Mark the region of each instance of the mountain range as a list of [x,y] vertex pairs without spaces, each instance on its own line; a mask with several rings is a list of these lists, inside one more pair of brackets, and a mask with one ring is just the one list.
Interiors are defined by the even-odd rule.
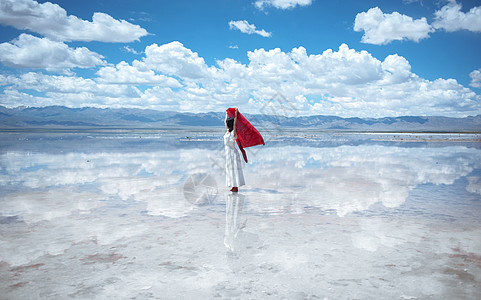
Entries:
[[[7,108],[0,105],[0,129],[6,130],[25,129],[83,129],[106,128],[143,128],[150,129],[216,126],[222,127],[226,112],[188,113],[165,111],[159,111],[146,109],[124,108],[115,109],[111,108],[94,108],[90,107],[78,108],[70,108],[62,106]],[[316,130],[377,131],[395,132],[400,131],[453,132],[481,132],[481,115],[458,118],[435,116],[410,116],[375,118],[345,118],[334,116],[325,116],[321,115],[292,117],[257,114],[244,114],[254,126],[271,130],[286,128],[300,128]]]

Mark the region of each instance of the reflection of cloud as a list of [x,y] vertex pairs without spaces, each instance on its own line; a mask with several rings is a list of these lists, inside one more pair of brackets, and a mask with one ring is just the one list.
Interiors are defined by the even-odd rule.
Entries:
[[[0,216],[4,218],[2,236],[0,240],[0,260],[13,265],[23,265],[45,255],[57,255],[62,254],[76,243],[93,241],[98,245],[108,245],[120,240],[143,234],[147,227],[135,219],[121,217],[114,214],[107,214],[103,213],[97,217],[95,209],[100,209],[107,205],[105,196],[88,192],[78,192],[69,187],[49,190],[45,192],[22,192],[9,194],[1,197]],[[16,217],[8,220],[4,217]],[[129,213],[123,209],[122,214]]]
[[[365,210],[375,203],[381,203],[386,207],[397,207],[405,201],[411,191],[422,184],[451,185],[458,179],[481,167],[480,150],[463,147],[421,148],[405,148],[370,145],[315,148],[299,146],[270,147],[257,152],[246,167],[247,190],[262,192],[255,198],[263,201],[252,201],[246,209],[252,210],[283,213],[289,211],[302,212],[306,206],[336,211],[338,215],[343,216],[352,212]],[[55,154],[10,152],[0,155],[3,173],[0,178],[0,184],[31,188],[47,189],[62,186],[76,186],[88,184],[104,197],[146,202],[150,213],[157,215],[165,213],[170,217],[181,216],[190,211],[190,206],[184,207],[171,198],[183,198],[170,190],[181,187],[189,175],[200,173],[210,174],[216,182],[223,182],[222,172],[213,167],[212,161],[207,158],[216,151],[196,148],[171,151],[121,153],[77,153]],[[466,189],[471,192],[479,193],[479,180],[472,176]]]
[[2,204],[0,207],[0,215],[5,216],[18,216],[19,219],[27,223],[34,223],[44,221],[50,221],[56,218],[68,217],[74,213],[81,213],[79,214],[89,213],[93,209],[102,206],[100,201],[104,200],[102,196],[88,192],[76,192],[69,188],[53,189],[46,192],[23,192],[11,194],[2,197]]
[[164,216],[172,218],[178,218],[183,217],[187,215],[194,209],[193,205],[184,199],[182,192],[178,189],[169,189],[171,190],[153,191],[148,191],[140,193],[134,197],[138,201],[145,202],[147,206],[146,210],[149,215],[158,216]]
[[[430,228],[417,220],[411,220],[395,221],[382,218],[365,218],[360,220],[356,230],[350,234],[353,247],[371,252],[377,252],[376,256],[381,260],[383,256],[392,261],[396,260],[398,256],[403,256],[405,260],[411,262],[403,266],[397,266],[410,270],[412,267],[413,258],[424,253],[431,255],[434,253],[446,258],[448,253],[450,258],[454,257],[453,252],[478,253],[481,251],[481,243],[479,239],[473,238],[480,235],[481,229],[477,228],[472,229],[460,228],[450,224],[445,227],[441,225],[434,228]],[[448,259],[440,265],[450,264]],[[427,257],[428,261],[433,257]]]
[[369,172],[366,172],[368,166],[358,166],[354,168],[333,168],[319,172],[311,190],[309,192],[309,198],[315,199],[321,197],[320,206],[327,209],[335,209],[340,217],[354,211],[361,211],[366,209],[375,202],[381,202],[387,207],[396,207],[403,203],[408,195],[409,189],[397,180],[392,181],[386,178],[378,180],[378,178],[370,176]]
[[[271,188],[285,194],[296,194],[297,207],[314,206],[327,210],[335,209],[340,217],[352,212],[366,210],[377,201],[388,207],[397,207],[404,203],[410,191],[422,184],[451,185],[458,179],[469,174],[474,170],[481,168],[480,150],[462,147],[428,148],[404,148],[367,145],[362,146],[344,146],[333,148],[314,148],[290,146],[279,148],[271,148],[266,151],[260,151],[253,161],[253,165],[249,170],[248,181],[254,183],[255,187]],[[276,207],[290,206],[281,200],[292,201],[284,196],[277,198]],[[262,203],[256,209],[263,210]],[[304,166],[301,170],[298,165]],[[474,184],[467,188],[473,188]]]
[[133,176],[161,176],[161,184],[172,184],[187,170],[209,170],[210,162],[204,159],[210,151],[202,149],[193,149],[185,150],[181,149],[177,151],[140,152],[132,153],[81,153],[54,154],[34,153],[25,154],[20,152],[9,152],[0,156],[0,160],[7,174],[2,179],[2,185],[10,182],[21,183],[24,187],[37,188],[45,188],[55,186],[77,184],[92,183],[100,181],[108,182],[114,178],[119,178]]
[[359,225],[360,230],[351,235],[353,244],[357,248],[373,252],[377,250],[380,247],[395,247],[406,242],[418,244],[421,239],[419,236],[412,233],[422,232],[421,225],[417,224],[410,224],[391,222],[380,219],[363,219]]
[[[192,210],[191,206],[185,203],[182,191],[175,190],[189,174],[202,172],[216,176],[216,173],[212,174],[212,161],[205,159],[211,151],[203,149],[179,149],[175,151],[140,152],[130,153],[77,153],[73,152],[65,154],[30,153],[26,155],[21,152],[10,152],[0,155],[0,160],[5,170],[6,174],[0,177],[0,184],[5,185],[13,184],[20,187],[47,189],[60,186],[75,186],[90,184],[105,198],[118,197],[122,200],[130,200],[146,202],[148,213],[152,215],[162,215],[172,217],[180,217]],[[53,198],[76,199],[77,197],[63,197],[59,196]],[[58,209],[55,213],[59,213]]]
[[180,176],[172,175],[168,177],[163,177],[153,176],[147,177],[131,176],[112,178],[103,178],[99,180],[100,184],[100,189],[104,194],[118,197],[123,200],[127,200],[131,199],[138,200],[137,197],[143,194],[155,191],[159,193],[159,189],[167,187],[178,181]]
[[23,265],[45,255],[60,255],[73,246],[78,243],[84,242],[85,243],[92,242],[98,245],[108,246],[126,239],[145,234],[148,227],[134,218],[130,217],[120,217],[115,214],[110,214],[97,217],[92,216],[85,218],[71,215],[67,216],[59,216],[46,222],[40,222],[33,226],[29,226],[22,223],[16,224],[3,234],[0,243],[0,261],[6,262],[12,265]]
[[472,193],[476,193],[481,195],[481,177],[479,176],[471,176],[467,177],[469,183],[466,189],[468,191]]
[[[449,293],[473,296],[472,284],[480,275],[476,260],[481,250],[479,211],[479,194],[471,194],[461,189],[479,190],[479,150],[456,147],[429,149],[369,146],[328,148],[290,147],[267,147],[253,155],[245,170],[247,185],[241,194],[230,194],[225,187],[226,211],[217,201],[211,206],[193,205],[184,198],[183,185],[190,174],[209,173],[218,182],[224,182],[221,170],[211,168],[210,151],[200,149],[156,150],[150,153],[70,154],[45,155],[37,152],[18,154],[15,162],[9,162],[0,153],[0,172],[5,180],[0,189],[0,271],[7,293],[5,297],[14,299],[36,288],[40,294],[51,295],[53,288],[59,299],[75,296],[85,298],[146,298],[161,294],[165,298],[191,298],[195,295],[224,298],[241,297],[248,291],[252,298],[278,297],[297,298],[335,297],[349,293],[352,299],[374,294],[378,298],[398,298],[402,295],[441,299],[446,293],[442,287],[458,287]],[[323,210],[336,210],[340,216],[368,208],[376,202],[373,213],[347,215],[342,218]],[[376,210],[381,205],[396,207],[401,204],[414,188],[409,202],[398,210]],[[44,172],[36,190],[26,186],[40,171]],[[64,179],[54,173],[67,170],[73,175]],[[315,287],[300,294],[299,287]],[[460,282],[460,276],[471,278],[475,280]],[[79,176],[75,177],[76,163],[79,167]],[[372,283],[360,289],[360,283]],[[266,216],[262,212],[279,213]]]
[[125,217],[116,217],[114,213],[113,217],[103,218],[93,218],[89,219],[89,224],[84,224],[83,228],[87,228],[88,232],[87,236],[94,240],[97,244],[104,245],[109,245],[127,238],[143,235],[148,229],[148,226],[138,221],[137,215]]
[[0,256],[1,260],[12,265],[21,265],[26,264],[44,255],[57,255],[61,254],[70,247],[74,243],[81,242],[85,237],[86,232],[84,227],[75,227],[70,225],[71,219],[67,217],[57,218],[32,229],[31,227],[19,225],[9,229],[8,232],[2,233],[2,239],[0,239]]

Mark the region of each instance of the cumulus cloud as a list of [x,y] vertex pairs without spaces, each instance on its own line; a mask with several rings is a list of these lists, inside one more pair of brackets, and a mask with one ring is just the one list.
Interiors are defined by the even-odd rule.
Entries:
[[254,24],[250,24],[245,20],[240,20],[238,21],[230,21],[229,24],[229,28],[232,30],[238,30],[242,32],[242,33],[251,34],[257,34],[264,37],[271,37],[273,33],[267,32],[263,29],[261,30],[257,30],[255,25]]
[[[140,91],[134,85],[103,83],[92,79],[73,76],[66,76],[50,75],[34,72],[30,72],[17,76],[5,76],[3,81],[4,91],[0,96],[0,103],[5,106],[12,107],[20,105],[31,106],[36,106],[61,105],[71,107],[87,106],[104,107],[128,107],[140,99],[142,95]],[[34,95],[28,93],[24,91],[35,91]]]
[[149,33],[138,25],[132,24],[124,20],[116,20],[107,14],[98,12],[94,13],[91,22],[84,20],[72,15],[67,15],[67,12],[60,6],[51,2],[39,3],[33,0],[4,0],[0,2],[0,23],[6,25],[12,26],[21,30],[29,30],[40,34],[55,40],[64,41],[90,41],[113,42],[130,42],[135,41]]
[[134,61],[132,66],[123,61],[115,66],[110,66],[102,67],[96,74],[99,76],[97,81],[102,83],[117,84],[147,85],[161,85],[166,87],[179,88],[183,86],[175,79],[161,74],[156,74],[153,70],[148,68],[144,63],[138,61]]
[[481,6],[473,7],[469,12],[465,13],[461,11],[462,5],[455,2],[455,1],[451,1],[439,10],[435,12],[435,20],[432,26],[437,29],[443,29],[449,32],[460,30],[467,30],[475,32],[481,32]]
[[380,45],[387,44],[394,40],[411,40],[418,42],[422,39],[430,37],[429,35],[433,30],[425,18],[414,20],[411,17],[395,12],[388,14],[383,13],[381,9],[376,7],[368,10],[369,11],[357,14],[354,25],[354,30],[359,32],[364,31],[362,42],[367,43]]
[[10,76],[9,75],[7,84],[14,85],[18,90],[30,89],[40,92],[71,93],[92,92],[98,92],[95,81],[73,76],[66,76],[48,75],[40,73],[29,72],[18,77]]
[[255,2],[255,6],[259,9],[261,10],[267,7],[271,6],[276,8],[285,10],[286,9],[291,9],[297,6],[307,6],[312,4],[312,0],[259,0]]
[[481,69],[476,70],[472,71],[469,75],[471,77],[471,81],[470,86],[477,88],[481,88]]
[[[277,94],[281,94],[299,115],[335,115],[345,117],[375,117],[409,115],[440,115],[457,117],[478,114],[481,110],[481,97],[470,89],[463,86],[453,79],[426,80],[413,73],[409,61],[400,55],[390,55],[381,61],[366,51],[356,51],[344,43],[336,50],[328,49],[319,54],[308,54],[306,49],[301,47],[285,52],[278,49],[258,49],[247,52],[248,62],[244,64],[230,58],[216,61],[216,65],[209,66],[201,56],[178,41],[162,45],[153,44],[145,48],[143,59],[102,67],[97,73],[98,78],[86,79],[77,78],[69,82],[66,76],[31,75],[27,77],[3,76],[0,81],[5,90],[0,96],[0,101],[3,105],[12,106],[25,105],[36,106],[53,105],[111,107],[133,107],[196,112],[200,106],[207,111],[221,111],[234,102],[246,112],[259,113],[261,107],[273,99]],[[20,87],[26,87],[46,93],[41,96],[28,94]]]
[[[392,56],[387,57],[384,62],[378,60],[365,51],[358,52],[343,44],[338,51],[327,50],[321,55],[306,55],[304,48],[293,49],[291,53],[284,53],[278,49],[267,52],[260,50],[249,53],[250,63],[248,67],[255,78],[259,78],[263,83],[257,83],[258,88],[252,93],[260,99],[265,99],[277,91],[283,94],[291,101],[298,95],[303,95],[312,102],[305,103],[294,102],[300,111],[309,111],[313,114],[334,114],[344,116],[356,114],[365,116],[400,115],[463,114],[468,110],[472,112],[479,112],[479,97],[475,93],[459,84],[453,79],[429,81],[418,77],[410,72],[410,67],[406,60],[400,57]],[[402,62],[398,64],[391,61]]]
[[159,46],[156,43],[146,47],[145,52],[146,57],[145,57],[144,61],[146,65],[154,70],[170,75],[175,75],[184,78],[202,78],[208,76],[210,71],[203,58],[198,56],[198,54],[185,47],[182,43],[176,41]]
[[47,69],[45,70],[67,73],[73,68],[91,68],[96,66],[105,64],[102,56],[83,47],[75,48],[71,48],[62,42],[52,41],[46,38],[40,38],[27,34],[21,34],[18,38],[9,43],[7,42],[0,44],[0,60],[5,66],[20,68]]
[[449,3],[434,13],[434,21],[430,26],[425,17],[415,20],[408,16],[395,12],[391,14],[385,14],[377,7],[369,9],[368,11],[357,14],[354,25],[354,31],[365,31],[361,42],[380,45],[387,44],[394,40],[412,40],[418,43],[421,39],[428,38],[430,33],[443,29],[449,32],[461,30],[468,30],[474,32],[481,32],[481,6],[474,7],[466,13],[461,11],[462,5],[452,0]]

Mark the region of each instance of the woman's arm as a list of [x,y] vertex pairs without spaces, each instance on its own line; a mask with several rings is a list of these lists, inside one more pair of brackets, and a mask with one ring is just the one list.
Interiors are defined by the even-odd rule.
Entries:
[[235,114],[234,123],[233,125],[234,139],[237,139],[237,130],[236,132],[237,116],[238,110],[236,107]]

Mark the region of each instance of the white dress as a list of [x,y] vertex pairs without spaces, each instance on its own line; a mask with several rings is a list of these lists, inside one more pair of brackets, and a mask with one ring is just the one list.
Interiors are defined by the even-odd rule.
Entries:
[[226,160],[226,182],[227,186],[232,187],[239,187],[246,184],[245,182],[242,170],[241,159],[239,153],[235,147],[236,142],[234,138],[234,133],[227,131],[224,136],[224,140]]

